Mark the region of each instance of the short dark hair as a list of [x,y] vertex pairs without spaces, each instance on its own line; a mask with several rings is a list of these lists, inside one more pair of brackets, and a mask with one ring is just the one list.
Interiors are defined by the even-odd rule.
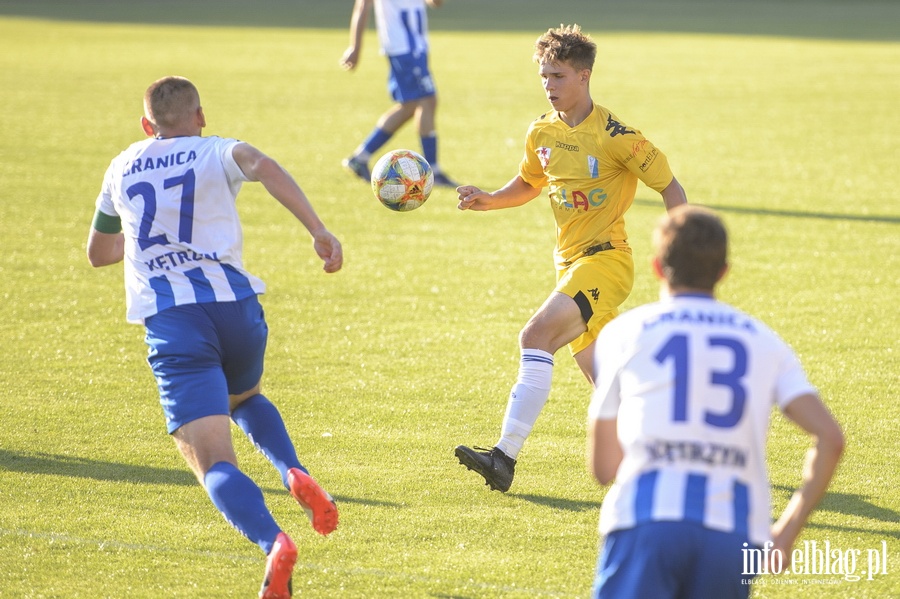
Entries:
[[577,70],[587,69],[592,71],[596,55],[597,47],[590,37],[582,32],[579,25],[574,24],[570,26],[561,25],[557,28],[550,29],[536,40],[535,45],[534,61],[538,63],[551,63],[564,62],[569,64]]
[[154,124],[161,127],[168,127],[177,126],[180,122],[191,114],[199,104],[199,92],[192,82],[183,77],[173,76],[168,76],[154,82],[146,91],[144,97],[145,116]]
[[699,206],[685,204],[672,209],[661,219],[654,232],[653,236],[656,253],[664,277],[670,286],[709,290],[714,288],[727,264],[728,238],[727,231],[722,220],[713,211]]

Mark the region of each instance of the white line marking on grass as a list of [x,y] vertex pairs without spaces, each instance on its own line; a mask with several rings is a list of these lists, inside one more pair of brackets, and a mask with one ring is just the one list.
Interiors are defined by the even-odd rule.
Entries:
[[129,543],[113,540],[106,540],[90,539],[49,532],[38,532],[18,529],[14,530],[0,529],[0,536],[18,536],[50,541],[51,543],[58,542],[65,542],[83,545],[95,545],[99,550],[116,549],[161,553],[167,553],[184,554],[192,556],[201,556],[242,561],[253,561],[264,562],[264,557],[257,557],[246,555],[238,555],[192,549],[176,548],[143,544]]
[[[505,594],[512,593],[537,596],[560,597],[568,596],[565,592],[526,588],[488,583],[482,583],[471,580],[463,581],[448,581],[441,578],[419,574],[370,568],[339,568],[317,564],[296,562],[295,568],[343,576],[354,576],[366,578],[402,579],[410,582],[434,585],[446,585],[448,589],[454,589],[458,592],[472,589],[491,591]],[[193,557],[205,557],[238,561],[265,563],[265,557],[224,553],[212,551],[123,542],[114,540],[91,539],[50,532],[39,532],[20,529],[12,530],[0,529],[0,536],[17,536],[49,541],[50,543],[61,542],[95,546],[98,550],[117,549],[144,552],[181,554]]]

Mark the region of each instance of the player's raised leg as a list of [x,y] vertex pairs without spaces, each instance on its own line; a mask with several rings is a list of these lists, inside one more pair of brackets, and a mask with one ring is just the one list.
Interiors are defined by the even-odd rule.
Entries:
[[438,138],[436,124],[437,94],[421,98],[418,102],[418,107],[416,113],[416,119],[423,155],[432,168],[434,175],[434,186],[447,187],[455,189],[459,184],[444,173],[438,159]]
[[232,408],[231,418],[245,433],[258,450],[265,455],[280,473],[284,485],[291,493],[305,511],[316,531],[324,535],[331,533],[338,525],[338,512],[334,499],[316,483],[298,459],[295,448],[290,438],[281,415],[276,406],[260,393],[255,393]]
[[297,552],[291,540],[279,527],[265,504],[262,492],[257,485],[238,468],[231,441],[229,417],[223,415],[214,415],[193,420],[175,430],[172,435],[178,448],[196,476],[206,490],[211,500],[226,520],[247,538],[258,545],[268,556],[266,572],[260,596],[266,599],[278,599],[290,597],[290,585],[291,575]]
[[255,393],[232,409],[231,418],[246,435],[253,444],[278,470],[285,488],[289,490],[288,473],[290,469],[297,468],[308,473],[308,471],[300,462],[279,410],[267,397],[260,393]]
[[372,156],[389,141],[400,127],[414,116],[417,104],[414,100],[409,102],[399,102],[391,106],[379,119],[367,138],[358,146],[351,156],[343,160],[342,165],[358,177],[368,183],[371,178],[371,172],[368,164]]
[[507,491],[512,483],[517,458],[549,396],[551,384],[555,352],[585,332],[586,326],[578,306],[572,298],[562,293],[554,292],[531,318],[520,334],[521,357],[517,380],[510,392],[498,442],[490,449],[458,446],[454,452],[461,464],[481,475],[492,490]]
[[314,529],[322,535],[328,535],[337,528],[339,519],[338,512],[334,499],[306,472],[299,468],[291,468],[288,473],[289,491],[305,511]]

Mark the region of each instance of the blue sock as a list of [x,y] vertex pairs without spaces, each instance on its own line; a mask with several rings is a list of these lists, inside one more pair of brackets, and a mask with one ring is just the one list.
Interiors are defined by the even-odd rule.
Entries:
[[233,464],[226,462],[218,462],[209,469],[204,478],[204,486],[212,501],[228,522],[250,540],[260,546],[266,554],[270,552],[277,536],[281,531],[265,504],[262,492],[256,484]]
[[241,403],[231,414],[232,419],[245,433],[257,449],[274,465],[281,475],[284,486],[288,489],[287,473],[290,468],[299,468],[304,472],[308,474],[307,470],[301,465],[292,442],[288,434],[281,416],[276,407],[263,394],[258,394]]
[[393,133],[389,133],[377,127],[370,133],[370,134],[362,144],[362,148],[365,154],[372,155],[388,141],[393,135]]
[[432,135],[420,137],[424,157],[432,167],[438,164],[437,155],[437,136],[433,132]]

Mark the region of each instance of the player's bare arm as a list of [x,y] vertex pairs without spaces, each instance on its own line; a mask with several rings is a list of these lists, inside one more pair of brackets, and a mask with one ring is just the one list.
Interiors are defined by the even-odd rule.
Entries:
[[667,211],[677,206],[687,203],[686,192],[674,176],[672,180],[667,187],[662,190],[661,194]]
[[521,206],[535,198],[540,194],[541,189],[533,187],[518,175],[502,188],[491,193],[486,192],[477,187],[469,185],[464,185],[457,188],[459,202],[458,209],[467,210],[484,211]]
[[346,70],[352,70],[358,65],[362,46],[363,36],[367,26],[370,9],[372,5],[372,0],[356,0],[351,18],[350,31],[350,44],[340,59],[339,64]]
[[249,144],[240,143],[235,145],[232,154],[237,164],[250,180],[261,182],[268,192],[291,212],[306,228],[313,237],[315,251],[324,262],[324,271],[331,273],[341,269],[343,257],[341,244],[327,229],[319,218],[302,190],[290,174],[281,167],[276,161]]
[[772,527],[773,548],[781,551],[784,567],[789,566],[791,555],[791,548],[812,511],[823,497],[840,460],[844,447],[844,437],[840,427],[818,397],[813,394],[805,394],[791,401],[784,409],[784,414],[814,438],[814,445],[808,450],[804,464],[802,485],[794,494],[778,520]]
[[124,259],[124,235],[122,232],[116,233],[104,233],[92,228],[89,234],[87,245],[87,254],[90,264],[94,267],[100,267],[115,264]]
[[588,421],[587,452],[588,469],[602,486],[611,483],[615,478],[618,469],[623,457],[623,452],[617,436],[617,419],[596,420],[590,417]]

